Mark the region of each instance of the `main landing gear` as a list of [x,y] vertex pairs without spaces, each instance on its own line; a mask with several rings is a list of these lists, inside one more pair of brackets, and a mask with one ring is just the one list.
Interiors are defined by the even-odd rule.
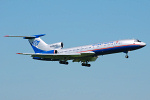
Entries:
[[84,62],[80,65],[84,66],[89,67],[92,65],[88,64],[88,61],[85,62]]
[[70,64],[66,61],[59,61],[60,64],[64,64],[67,65]]

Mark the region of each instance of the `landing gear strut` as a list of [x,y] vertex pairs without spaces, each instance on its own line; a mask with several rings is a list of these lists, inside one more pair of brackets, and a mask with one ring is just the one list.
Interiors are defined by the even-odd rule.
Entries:
[[84,62],[80,65],[90,67],[92,65],[88,64],[88,61]]
[[124,53],[126,53],[125,58],[129,58],[128,54],[128,50],[127,52]]

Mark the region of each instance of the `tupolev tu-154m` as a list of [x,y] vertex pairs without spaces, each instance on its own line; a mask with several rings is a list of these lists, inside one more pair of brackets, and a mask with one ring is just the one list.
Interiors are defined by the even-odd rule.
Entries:
[[141,40],[136,39],[132,39],[120,40],[108,42],[100,43],[89,45],[82,46],[70,48],[63,49],[63,42],[56,43],[52,44],[47,44],[39,37],[46,35],[44,34],[39,34],[41,35],[25,36],[10,36],[8,35],[4,37],[23,37],[23,39],[28,39],[35,53],[18,53],[16,54],[26,55],[30,55],[33,59],[37,60],[52,61],[59,61],[60,64],[63,64],[68,65],[68,60],[72,60],[72,62],[79,62],[83,63],[80,65],[90,67],[91,65],[87,63],[89,62],[94,61],[99,57],[97,56],[103,55],[117,53],[123,52],[126,53],[125,58],[128,58],[128,52],[131,51],[139,49],[147,45],[146,44],[146,43],[139,41]]

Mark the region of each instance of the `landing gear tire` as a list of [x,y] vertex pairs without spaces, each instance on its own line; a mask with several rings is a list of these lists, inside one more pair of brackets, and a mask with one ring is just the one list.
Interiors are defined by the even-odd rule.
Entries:
[[86,66],[86,64],[84,63],[82,63],[82,66]]
[[65,61],[61,61],[58,63],[68,65],[69,63]]
[[87,67],[90,67],[92,65],[88,64],[87,63]]
[[82,63],[82,66],[90,67],[91,65],[90,64]]
[[127,56],[126,54],[125,58],[129,58],[128,54]]
[[66,62],[64,63],[67,65],[70,63]]

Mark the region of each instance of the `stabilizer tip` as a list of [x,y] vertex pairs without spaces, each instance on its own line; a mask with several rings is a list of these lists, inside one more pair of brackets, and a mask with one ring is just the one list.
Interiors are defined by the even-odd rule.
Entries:
[[15,53],[18,54],[23,54],[21,53]]
[[9,35],[5,35],[7,36],[3,36],[5,37],[9,37]]

